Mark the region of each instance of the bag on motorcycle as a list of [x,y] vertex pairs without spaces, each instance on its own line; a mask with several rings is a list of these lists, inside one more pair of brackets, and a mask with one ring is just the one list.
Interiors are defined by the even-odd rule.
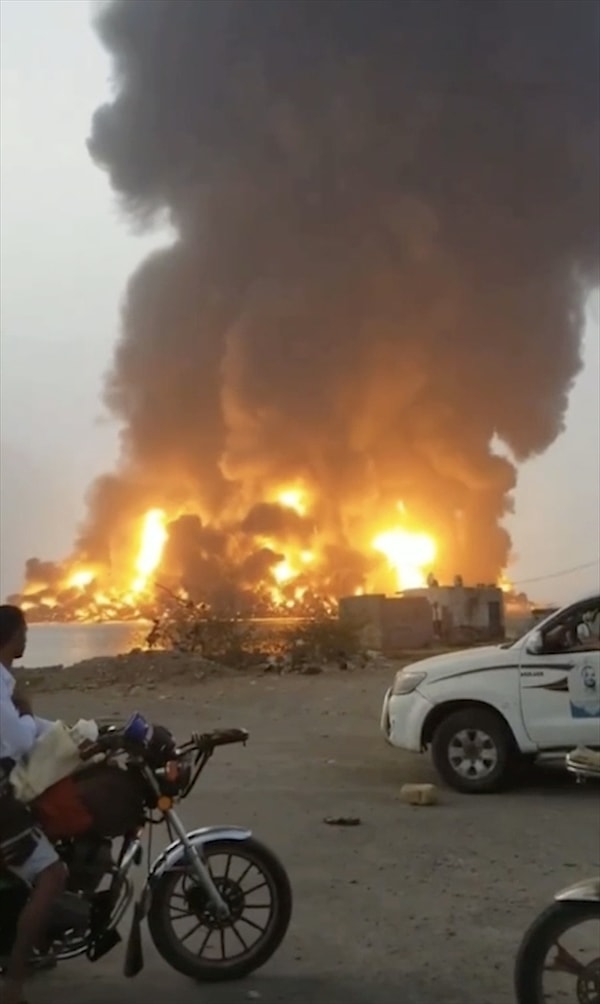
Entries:
[[41,827],[51,841],[80,837],[91,831],[93,826],[93,818],[79,796],[74,777],[67,777],[48,788],[32,803],[31,808]]
[[65,779],[43,793],[35,802],[35,814],[48,837],[54,840],[78,837],[87,834],[110,838],[122,836],[136,829],[144,820],[144,791],[142,779],[133,771],[124,770],[118,767],[103,764],[92,766],[69,778]]
[[16,797],[24,803],[32,802],[45,791],[63,779],[75,773],[83,767],[79,749],[70,729],[62,721],[56,721],[35,743],[30,753],[16,764],[11,773],[11,783]]

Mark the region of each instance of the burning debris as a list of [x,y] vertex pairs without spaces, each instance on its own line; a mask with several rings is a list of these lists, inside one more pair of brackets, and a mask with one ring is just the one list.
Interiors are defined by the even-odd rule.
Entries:
[[[570,388],[579,367],[584,297],[599,275],[598,5],[587,0],[471,3],[451,0],[316,3],[312,0],[203,0],[142,4],[116,0],[102,8],[97,28],[114,62],[114,97],[94,118],[89,150],[106,171],[130,218],[148,226],[168,213],[177,239],[143,263],[127,287],[121,335],[106,385],[106,403],[122,427],[123,452],[117,472],[93,485],[87,518],[69,563],[28,563],[25,597],[38,613],[52,606],[63,616],[134,615],[153,603],[153,580],[214,605],[256,612],[309,609],[355,591],[421,585],[432,568],[446,581],[460,567],[467,581],[495,581],[507,564],[510,542],[501,520],[510,510],[516,463],[544,451],[561,431]],[[507,444],[515,463],[493,450],[496,437]]]

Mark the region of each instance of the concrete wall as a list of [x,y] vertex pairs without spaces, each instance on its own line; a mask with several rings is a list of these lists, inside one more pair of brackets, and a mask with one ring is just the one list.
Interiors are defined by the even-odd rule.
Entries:
[[445,641],[456,643],[483,640],[498,640],[504,638],[505,628],[504,601],[503,593],[498,587],[492,586],[466,587],[462,585],[434,586],[409,591],[403,595],[425,597],[431,606],[436,634]]
[[482,641],[501,641],[505,635],[504,595],[499,588],[491,586],[466,587],[462,585],[434,586],[407,591],[400,596],[387,597],[382,594],[344,597],[339,602],[340,622],[358,625],[362,646],[390,654],[406,650],[424,648],[437,641],[452,645],[469,644]]
[[382,627],[382,650],[388,653],[399,652],[406,650],[423,648],[432,644],[434,639],[434,627],[430,604],[421,597],[403,597],[387,598],[382,607],[381,621]]
[[365,647],[391,654],[403,650],[425,648],[434,641],[433,622],[431,608],[426,598],[402,596],[387,597],[381,594],[345,597],[339,601],[339,616],[342,623],[354,624],[359,627],[361,642]]
[[356,626],[359,631],[361,643],[365,648],[380,651],[383,645],[381,617],[382,606],[386,599],[383,593],[345,597],[339,600],[338,609],[338,615],[341,623]]

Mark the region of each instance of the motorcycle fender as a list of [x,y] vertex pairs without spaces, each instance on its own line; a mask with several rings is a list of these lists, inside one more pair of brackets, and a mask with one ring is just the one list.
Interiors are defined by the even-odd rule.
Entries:
[[578,902],[600,902],[600,877],[586,879],[574,884],[558,893],[554,899],[559,902],[571,901]]
[[[182,841],[178,839],[169,845],[165,849],[152,865],[146,882],[141,892],[138,902],[141,917],[145,918],[149,910],[154,886],[163,875],[181,863],[186,851]],[[200,828],[187,834],[188,838],[200,853],[207,845],[224,840],[232,840],[245,841],[251,837],[251,831],[243,828],[219,826]]]

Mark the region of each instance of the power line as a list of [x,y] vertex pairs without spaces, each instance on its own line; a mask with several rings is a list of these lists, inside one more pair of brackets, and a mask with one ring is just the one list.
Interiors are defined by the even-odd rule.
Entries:
[[514,586],[529,584],[557,578],[582,570],[598,566],[600,565],[600,559],[596,559],[596,560],[575,566],[556,572],[531,578],[519,580],[510,584]]

